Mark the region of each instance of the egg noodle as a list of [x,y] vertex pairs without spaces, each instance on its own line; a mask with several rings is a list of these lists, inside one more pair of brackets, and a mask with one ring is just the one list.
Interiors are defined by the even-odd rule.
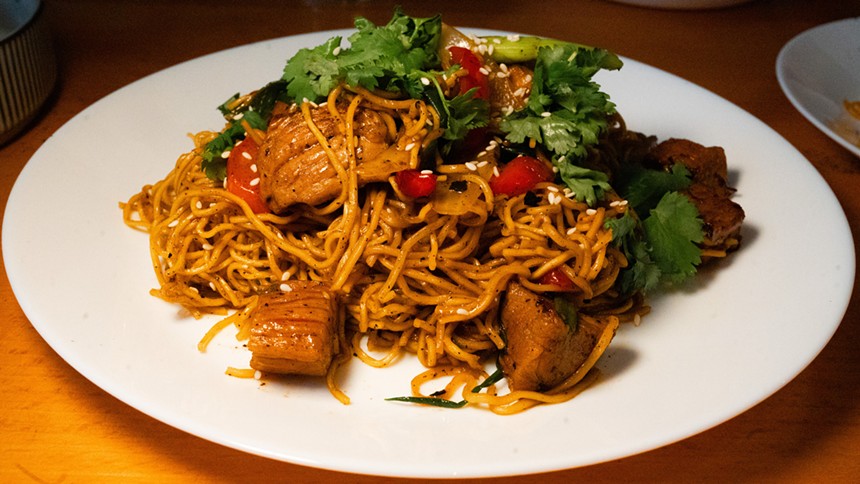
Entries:
[[[403,195],[395,180],[358,187],[355,123],[357,109],[374,110],[385,120],[398,151],[417,169],[422,151],[443,134],[438,112],[419,99],[402,100],[356,88],[341,86],[333,90],[323,106],[305,102],[287,109],[299,110],[337,172],[342,192],[323,206],[294,205],[281,214],[255,214],[245,202],[201,171],[201,150],[219,133],[206,131],[192,135],[194,150],[180,156],[165,179],[144,187],[121,206],[126,225],[149,233],[151,259],[159,283],[151,294],[181,306],[196,318],[209,314],[224,315],[199,342],[201,352],[218,332],[233,326],[240,341],[250,337],[248,318],[262,293],[275,290],[286,280],[314,280],[327,282],[346,311],[339,338],[339,352],[326,377],[328,388],[342,403],[350,402],[337,383],[338,370],[353,356],[374,367],[385,367],[412,353],[427,370],[412,379],[412,395],[456,399],[461,388],[462,399],[500,413],[515,413],[536,404],[567,401],[595,378],[590,370],[607,346],[620,322],[636,320],[648,311],[640,296],[622,297],[614,289],[617,276],[628,261],[611,243],[612,233],[603,223],[627,211],[626,203],[609,195],[599,206],[589,207],[562,185],[543,181],[527,194],[495,197],[488,184],[499,156],[500,140],[493,141],[474,159],[454,164],[437,156],[435,170],[440,176],[435,196],[415,200]],[[489,376],[485,369],[506,346],[500,322],[500,298],[512,278],[536,294],[562,290],[556,285],[539,283],[543,275],[559,268],[575,285],[569,295],[579,313],[579,323],[603,327],[597,346],[583,366],[557,387],[544,392],[510,391],[494,384],[479,393],[472,389]],[[590,157],[597,163],[617,163],[627,152],[647,144],[644,136],[629,132],[617,115]],[[340,162],[311,116],[314,109],[327,109],[347,142],[347,163]],[[427,393],[427,383],[442,379],[445,389]],[[229,368],[229,375],[252,377],[254,370]],[[266,134],[247,125],[247,135],[261,142]]]

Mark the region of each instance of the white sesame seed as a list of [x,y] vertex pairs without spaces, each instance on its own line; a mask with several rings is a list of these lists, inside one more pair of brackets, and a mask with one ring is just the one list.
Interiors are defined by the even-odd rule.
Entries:
[[493,43],[497,44],[501,44],[501,40],[497,38],[494,38],[492,39]]
[[553,173],[558,173],[559,170],[557,166],[553,166],[552,169]]
[[553,114],[547,111],[546,111],[541,113],[541,117],[542,117],[546,118],[551,116]]
[[487,151],[486,150],[479,152],[477,155],[477,157],[485,157],[487,155]]
[[207,243],[203,243],[201,247],[205,250],[212,250],[213,248],[213,246],[211,244]]
[[302,104],[309,103],[309,99],[305,97],[305,98],[302,99]]
[[251,160],[252,158],[251,154],[246,151],[242,153],[242,157],[248,160]]
[[249,183],[250,186],[255,186],[259,185],[260,181],[260,178],[253,178]]
[[250,167],[251,171],[257,174],[258,170],[257,164],[252,164]]
[[198,209],[202,209],[203,207],[203,206],[202,202],[198,200],[195,205],[196,208]]
[[597,210],[590,208],[586,210],[586,214],[589,215],[595,215],[597,212]]
[[226,150],[222,152],[221,155],[222,158],[225,159],[229,158],[231,152],[230,150]]
[[489,70],[485,67],[481,67],[479,70],[480,73],[484,75],[489,75]]
[[257,380],[261,380],[262,376],[262,375],[261,371],[257,370],[254,373],[254,379]]
[[408,143],[404,148],[404,150],[409,151],[410,151],[415,147],[415,143]]
[[243,118],[244,117],[244,113],[239,113],[233,116],[234,121],[235,120],[239,120]]
[[577,229],[576,227],[572,227],[568,229],[567,229],[566,233],[568,234],[566,235],[574,235],[572,234],[576,233]]
[[633,319],[633,323],[635,326],[639,326],[641,322],[641,317],[638,313],[636,314],[635,314]]
[[548,196],[548,200],[550,204],[554,205],[558,205],[561,201],[562,197],[556,193],[555,193],[550,192]]
[[431,170],[422,170],[420,173],[420,174],[425,175],[432,175],[433,173],[433,171]]
[[480,168],[481,168],[489,164],[489,162],[485,160],[477,163],[477,167]]
[[499,69],[504,72],[508,72],[508,68],[506,64],[502,63],[499,64]]
[[280,286],[279,287],[282,292],[290,292],[292,291],[292,287],[288,284],[280,284]]
[[513,92],[514,96],[519,97],[525,94],[525,89],[521,87],[520,87]]
[[341,47],[339,46],[334,49],[333,49],[332,53],[334,56],[338,56],[341,51]]
[[214,291],[218,289],[216,287],[214,283],[215,282],[210,281],[209,283],[209,287]]
[[420,82],[424,85],[428,87],[431,83],[430,79],[425,77],[422,77]]
[[555,186],[549,185],[551,186],[547,186],[546,189],[551,192],[556,193],[559,191],[557,187]]
[[465,165],[466,168],[471,171],[475,171],[477,170],[477,166],[475,162],[469,161],[471,162],[466,162]]
[[282,273],[281,277],[281,281],[285,281],[291,278],[291,273],[286,271]]
[[493,172],[494,176],[499,176],[500,174],[500,173],[497,166],[496,168],[494,165]]
[[520,36],[519,35],[511,34],[512,35],[508,35],[507,38],[508,40],[513,42],[517,42],[520,40]]
[[177,226],[178,226],[179,222],[178,220],[172,220],[168,225],[169,228],[173,228]]
[[493,54],[494,49],[494,45],[490,44],[487,49],[488,54],[491,55]]
[[457,314],[462,315],[466,315],[470,312],[464,308],[458,308],[456,311]]

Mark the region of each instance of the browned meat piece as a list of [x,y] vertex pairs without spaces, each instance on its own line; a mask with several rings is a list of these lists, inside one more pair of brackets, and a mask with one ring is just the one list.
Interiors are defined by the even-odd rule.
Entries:
[[[280,213],[291,205],[299,203],[315,205],[327,202],[337,197],[341,190],[341,182],[325,150],[307,124],[300,109],[279,105],[272,116],[257,164],[260,171],[260,181],[261,195],[273,212]],[[390,133],[383,119],[376,112],[359,108],[356,114],[354,129],[358,142],[356,149],[359,185],[386,180],[391,173],[407,168],[409,159],[402,152],[390,148],[391,138],[397,133]],[[342,165],[346,168],[348,159],[346,138],[338,123],[325,106],[311,108],[311,118]]]
[[727,185],[727,163],[724,151],[721,147],[706,147],[692,141],[681,139],[669,139],[658,144],[651,154],[658,163],[667,168],[677,163],[683,164],[691,173],[692,185],[684,192],[696,206],[703,220],[705,232],[704,248],[725,249],[732,249],[736,248],[745,214],[741,206],[729,199],[735,190]]
[[604,329],[598,325],[578,323],[575,330],[564,321],[555,309],[552,301],[525,288],[517,282],[511,282],[508,286],[501,315],[507,343],[505,352],[500,358],[500,364],[512,390],[531,390],[544,391],[557,386],[579,369],[594,349]]
[[274,292],[261,295],[258,305],[251,316],[252,327],[248,347],[252,354],[250,366],[257,370],[284,374],[325,375],[337,351],[338,343],[337,335],[338,313],[334,296],[327,286],[321,283],[306,281],[293,281],[286,284],[291,290],[284,292]]
[[492,62],[488,64],[491,70],[489,78],[491,98],[490,103],[492,114],[500,113],[502,115],[506,115],[513,111],[519,111],[526,106],[531,91],[533,76],[533,70],[520,65],[505,66],[504,68]]

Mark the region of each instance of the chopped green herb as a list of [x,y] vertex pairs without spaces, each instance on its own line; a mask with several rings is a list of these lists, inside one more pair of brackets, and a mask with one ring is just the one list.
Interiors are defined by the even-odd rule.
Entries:
[[[441,407],[446,408],[459,408],[463,407],[468,403],[466,400],[458,401],[457,402],[436,397],[421,397],[406,396],[402,397],[394,397],[386,398],[387,401],[396,401],[421,404]],[[504,376],[501,368],[497,368],[489,377],[472,389],[472,393],[477,393],[501,380]]]

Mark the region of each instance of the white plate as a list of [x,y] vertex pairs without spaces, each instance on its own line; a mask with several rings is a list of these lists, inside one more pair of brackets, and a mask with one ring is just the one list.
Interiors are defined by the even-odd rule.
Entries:
[[[860,101],[860,17],[841,20],[815,27],[796,36],[782,48],[777,58],[776,71],[780,86],[789,100],[814,126],[859,157],[860,147],[850,142],[839,129],[833,129],[833,123],[845,117],[843,101]],[[860,137],[860,120],[848,120],[855,131]]]
[[280,76],[283,62],[300,47],[318,45],[336,32],[324,32],[263,42],[209,55],[156,73],[115,92],[80,113],[50,138],[25,166],[10,195],[1,236],[8,277],[21,306],[36,329],[62,358],[105,391],[154,418],[203,438],[244,451],[286,461],[342,471],[397,476],[456,477],[524,474],[581,466],[639,453],[694,435],[747,410],[789,382],[819,353],[839,325],[851,293],[855,270],[853,243],[843,212],[826,183],[791,145],[749,114],[713,94],[672,75],[628,59],[622,71],[602,74],[600,80],[632,128],[665,137],[685,137],[726,148],[738,200],[747,212],[743,247],[718,271],[704,271],[694,289],[652,299],[654,309],[640,327],[624,326],[600,363],[603,380],[566,404],[539,407],[515,416],[501,417],[479,409],[448,410],[385,402],[383,398],[406,394],[419,365],[411,358],[383,371],[352,361],[343,384],[353,403],[347,407],[335,401],[319,381],[302,379],[264,385],[223,375],[226,365],[247,366],[249,354],[227,331],[215,340],[208,353],[199,354],[194,346],[213,321],[179,318],[177,308],[148,295],[156,281],[150,266],[146,236],[124,226],[116,203],[166,174],[178,155],[190,148],[189,132],[223,126],[215,107],[236,91],[246,92]]
[[720,8],[732,6],[747,2],[748,0],[612,0],[621,3],[642,7],[646,7],[662,9],[672,9],[687,10]]

